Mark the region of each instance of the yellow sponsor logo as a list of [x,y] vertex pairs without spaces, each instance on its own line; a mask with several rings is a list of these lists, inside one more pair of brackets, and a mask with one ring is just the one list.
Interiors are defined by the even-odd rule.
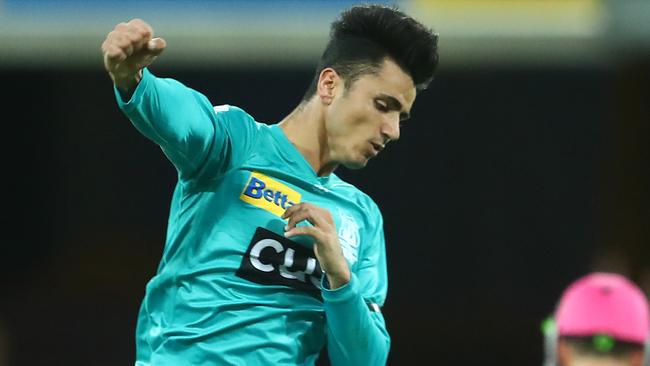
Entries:
[[240,199],[250,204],[270,212],[281,217],[285,210],[292,205],[300,202],[301,198],[301,194],[286,185],[258,172],[252,172],[251,176],[243,191],[240,196]]

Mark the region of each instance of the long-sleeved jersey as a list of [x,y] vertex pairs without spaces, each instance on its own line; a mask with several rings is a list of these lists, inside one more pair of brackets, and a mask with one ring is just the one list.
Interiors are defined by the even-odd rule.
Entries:
[[[141,81],[127,102],[115,88],[118,105],[141,133],[159,145],[178,171],[178,181],[172,197],[164,250],[157,273],[148,283],[139,314],[136,335],[136,365],[313,365],[326,342],[332,365],[384,365],[391,342],[379,307],[385,301],[387,286],[383,222],[378,206],[366,195],[334,174],[320,178],[297,149],[289,141],[279,126],[259,123],[240,108],[226,105],[214,107],[204,95],[172,79],[157,78],[145,68]],[[335,222],[341,247],[352,273],[350,283],[330,290],[313,252],[313,239],[307,235],[288,239],[283,236],[286,220],[280,218],[286,208],[299,202],[308,202],[329,210]]]

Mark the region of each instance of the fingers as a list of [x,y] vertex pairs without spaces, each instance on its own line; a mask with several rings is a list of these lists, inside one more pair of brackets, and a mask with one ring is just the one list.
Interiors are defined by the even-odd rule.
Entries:
[[130,57],[136,55],[135,65],[139,59],[154,58],[160,54],[167,44],[163,39],[159,38],[152,39],[153,35],[153,29],[147,23],[140,19],[134,19],[126,23],[120,23],[108,34],[106,39],[102,45],[102,50],[104,54],[105,66],[110,71]]
[[[284,219],[288,219],[288,222],[285,228],[285,231],[288,230],[296,225],[301,221],[307,218],[305,215],[306,211],[305,210],[305,204],[295,204],[286,209],[282,217]],[[315,223],[311,222],[312,226]],[[301,218],[298,220],[296,219]]]
[[141,19],[134,19],[126,23],[121,23],[117,25],[114,32],[124,41],[124,47],[131,48],[131,52],[126,54],[130,55],[134,52],[136,52],[143,48],[151,39],[153,35],[153,29]]
[[308,210],[302,209],[304,210],[296,210],[292,215],[288,217],[288,221],[285,227],[285,231],[291,230],[293,228],[299,223],[305,220],[311,224],[316,225],[312,217],[311,218],[311,214]]
[[287,208],[281,217],[283,219],[285,219],[289,217],[301,207],[301,204],[294,204]]
[[159,55],[165,48],[166,46],[166,42],[164,39],[157,37],[159,38],[154,38],[150,40],[147,44],[147,47],[151,54],[155,56]]
[[149,41],[145,46],[143,50],[144,56],[140,61],[138,65],[143,67],[147,66],[153,63],[153,62],[164,50],[166,46],[166,41],[161,38],[154,38]]
[[333,225],[333,221],[331,215],[328,210],[319,207],[308,203],[302,203],[293,205],[286,210],[282,217],[289,220],[284,230],[291,230],[299,223],[306,220],[313,225],[326,229]]
[[128,55],[121,48],[113,44],[109,44],[105,41],[102,47],[103,52],[105,61],[107,61],[111,63],[120,62],[124,61]]
[[321,230],[315,227],[311,226],[303,226],[301,227],[295,227],[289,230],[284,233],[285,237],[289,238],[294,236],[303,235],[310,236],[314,238],[317,243],[323,241],[323,234]]

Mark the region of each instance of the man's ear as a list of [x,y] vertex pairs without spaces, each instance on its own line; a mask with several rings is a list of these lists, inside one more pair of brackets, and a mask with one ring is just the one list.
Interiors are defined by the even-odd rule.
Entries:
[[320,73],[317,85],[316,95],[317,94],[322,103],[329,105],[342,85],[342,80],[336,71],[332,68],[324,68]]
[[570,364],[573,355],[571,346],[564,341],[560,339],[559,341],[558,339],[557,354],[557,361],[559,366],[571,365]]
[[[630,365],[635,366],[643,366],[643,363],[644,353],[641,351],[637,352],[633,352],[630,356]],[[645,350],[646,353],[649,350]]]

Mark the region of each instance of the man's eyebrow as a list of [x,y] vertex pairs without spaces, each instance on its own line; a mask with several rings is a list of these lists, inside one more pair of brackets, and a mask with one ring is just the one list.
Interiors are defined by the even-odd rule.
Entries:
[[387,106],[389,110],[393,110],[400,111],[400,120],[402,121],[406,120],[410,118],[410,114],[408,112],[402,111],[402,105],[400,101],[394,97],[390,95],[383,93],[379,93],[379,97],[385,100],[387,104]]

